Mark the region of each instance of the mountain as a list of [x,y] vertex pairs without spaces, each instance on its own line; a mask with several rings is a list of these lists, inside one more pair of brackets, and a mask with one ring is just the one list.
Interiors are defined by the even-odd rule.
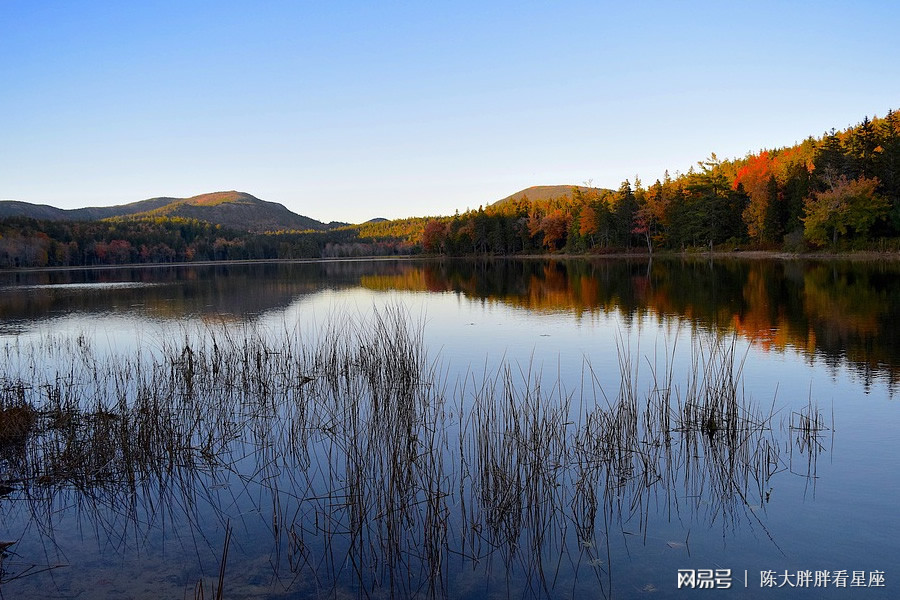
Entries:
[[74,209],[61,209],[47,205],[41,205],[15,201],[0,201],[0,218],[13,217],[25,217],[43,220],[89,221],[121,216],[127,216],[153,210],[176,200],[175,198],[155,198],[122,205],[107,207],[93,207]]
[[324,230],[342,225],[344,223],[325,223],[292,212],[279,203],[264,201],[244,192],[226,191],[204,194],[188,198],[160,197],[112,207],[96,207],[65,210],[50,206],[11,201],[0,201],[0,217],[21,216],[45,220],[91,221],[117,217],[179,217],[199,220],[238,230],[257,232],[284,230]]
[[228,191],[205,194],[184,199],[177,199],[147,212],[146,216],[161,216],[189,218],[218,224],[229,228],[257,232],[284,230],[328,230],[328,225],[314,219],[294,213],[279,203],[264,201],[244,192]]
[[593,190],[606,191],[598,188],[592,188],[584,186],[566,185],[555,185],[553,186],[533,186],[525,189],[492,203],[492,206],[497,206],[517,202],[524,199],[534,202],[542,202],[553,199],[564,197],[571,200],[573,195],[573,189],[577,189],[585,193]]

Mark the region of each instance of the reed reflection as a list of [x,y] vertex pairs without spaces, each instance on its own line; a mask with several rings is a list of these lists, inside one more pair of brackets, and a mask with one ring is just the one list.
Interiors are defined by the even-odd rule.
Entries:
[[275,336],[260,328],[207,327],[161,343],[158,353],[97,354],[85,338],[48,337],[30,345],[7,344],[0,388],[0,460],[5,486],[0,508],[13,538],[1,562],[0,583],[5,589],[48,569],[81,568],[67,540],[73,529],[95,531],[99,545],[126,554],[173,544],[186,548],[198,589],[223,567],[226,587],[263,555],[274,580],[266,588],[290,595],[353,593],[448,597],[462,576],[481,582],[501,580],[510,592],[523,597],[557,597],[587,588],[611,596],[621,555],[615,543],[627,522],[646,538],[656,510],[708,527],[758,529],[777,543],[766,527],[764,508],[774,476],[791,476],[788,462],[803,454],[812,463],[825,446],[814,443],[828,426],[812,402],[804,418],[785,422],[742,395],[733,339],[697,339],[691,373],[676,374],[662,363],[645,390],[632,378],[635,357],[620,355],[621,385],[616,397],[604,397],[588,362],[584,389],[567,392],[563,381],[549,390],[540,376],[502,365],[496,372],[447,380],[440,365],[429,360],[420,325],[395,307],[348,328],[346,320],[330,322],[312,336],[288,329]]

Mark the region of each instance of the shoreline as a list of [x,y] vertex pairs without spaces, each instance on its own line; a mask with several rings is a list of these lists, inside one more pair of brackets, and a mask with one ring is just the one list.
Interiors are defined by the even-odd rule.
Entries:
[[393,256],[330,257],[311,258],[277,259],[247,259],[225,260],[210,260],[183,262],[147,263],[131,263],[104,265],[51,266],[43,267],[30,267],[6,269],[0,269],[0,273],[57,272],[78,270],[154,269],[169,268],[248,265],[259,264],[304,264],[334,262],[363,262],[418,259],[430,259],[434,257],[420,255],[410,256]]
[[760,250],[738,250],[736,251],[661,251],[650,254],[646,252],[634,253],[620,252],[605,254],[565,254],[527,255],[536,258],[548,256],[552,257],[577,258],[638,258],[649,259],[656,258],[673,259],[696,258],[762,260],[766,259],[781,260],[868,260],[872,261],[881,260],[900,260],[900,251],[809,252],[795,252]]
[[154,263],[133,263],[106,265],[49,266],[0,269],[0,273],[60,272],[76,270],[148,269],[266,264],[300,264],[387,261],[436,260],[605,260],[609,259],[650,260],[657,258],[668,260],[678,259],[749,260],[765,260],[796,261],[813,260],[882,261],[900,261],[900,251],[855,251],[843,253],[837,252],[817,252],[795,253],[780,251],[752,250],[700,252],[662,251],[653,253],[639,252],[586,253],[582,254],[562,253],[495,255],[473,255],[455,256],[422,254],[412,255],[300,258],[288,259],[249,259]]

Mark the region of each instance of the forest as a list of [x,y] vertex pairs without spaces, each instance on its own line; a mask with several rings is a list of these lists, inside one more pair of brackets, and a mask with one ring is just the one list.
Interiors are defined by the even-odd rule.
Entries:
[[392,239],[361,241],[357,230],[346,228],[324,231],[298,231],[263,233],[243,232],[197,220],[177,217],[121,218],[82,222],[36,220],[22,217],[13,217],[0,220],[0,268],[23,268],[193,262],[206,261],[261,260],[315,258],[331,256],[371,256],[409,253],[415,250],[412,244]]
[[866,118],[854,127],[808,139],[791,147],[761,151],[736,160],[720,160],[713,154],[686,173],[645,184],[638,178],[623,181],[618,190],[583,190],[575,187],[571,196],[540,202],[524,200],[492,205],[451,217],[426,220],[420,232],[409,231],[410,240],[418,240],[425,252],[454,254],[559,252],[684,251],[690,249],[724,250],[749,249],[800,252],[822,248],[836,251],[859,250],[897,250],[900,243],[900,119],[892,110],[883,118]]
[[473,255],[504,255],[550,253],[645,253],[700,250],[847,251],[860,250],[897,251],[900,247],[900,119],[890,110],[885,117],[865,118],[860,124],[788,147],[751,153],[740,159],[720,160],[714,153],[684,174],[667,175],[647,186],[639,177],[623,181],[617,190],[573,187],[571,194],[543,200],[520,199],[496,203],[450,216],[420,217],[352,225],[326,231],[241,232],[191,219],[164,217],[118,218],[86,222],[46,221],[17,217],[0,220],[0,268],[263,259],[284,259],[412,254]]

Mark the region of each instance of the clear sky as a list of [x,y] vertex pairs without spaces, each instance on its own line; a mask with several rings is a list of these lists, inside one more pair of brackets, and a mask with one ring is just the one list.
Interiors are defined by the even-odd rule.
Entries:
[[723,159],[788,144],[900,108],[900,3],[892,1],[666,2],[308,2],[0,0],[0,198],[71,208],[120,204],[158,196],[185,197],[212,191],[239,189],[322,221],[449,214],[491,202],[529,186],[584,183],[613,188],[638,174],[647,185],[669,172],[684,171],[713,152]]

